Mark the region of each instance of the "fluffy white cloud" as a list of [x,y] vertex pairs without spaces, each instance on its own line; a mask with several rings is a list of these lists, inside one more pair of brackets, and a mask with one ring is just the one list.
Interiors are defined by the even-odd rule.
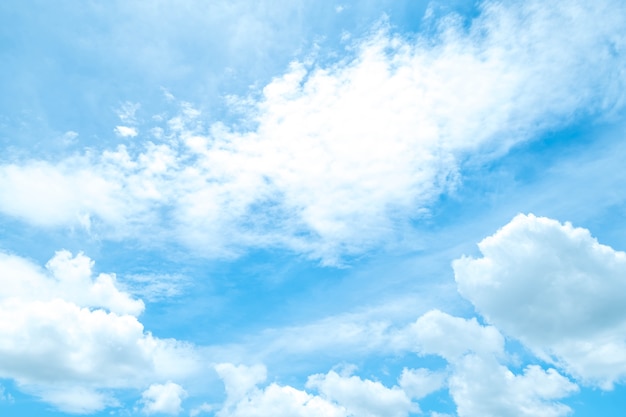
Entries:
[[457,183],[459,169],[466,158],[490,158],[549,129],[568,124],[574,115],[602,117],[623,106],[625,30],[626,6],[620,1],[603,0],[587,2],[533,0],[522,2],[484,2],[479,15],[466,25],[452,17],[438,22],[439,32],[432,38],[405,38],[383,30],[353,45],[354,56],[323,67],[297,62],[263,89],[260,99],[250,105],[243,118],[253,129],[230,128],[219,123],[203,130],[198,113],[188,106],[159,131],[160,144],[147,143],[144,150],[130,155],[125,148],[54,162],[30,161],[0,166],[0,211],[35,224],[97,227],[102,236],[151,236],[151,240],[174,239],[213,256],[230,256],[250,246],[285,247],[330,262],[384,243],[401,233],[408,221],[422,215],[435,198]]
[[140,388],[155,380],[187,377],[197,371],[199,356],[194,347],[174,340],[157,338],[146,332],[136,316],[143,310],[143,303],[118,290],[114,275],[102,274],[92,277],[93,261],[81,254],[74,256],[66,251],[59,251],[47,264],[45,270],[18,256],[0,254],[0,274],[3,283],[0,294],[0,377],[13,379],[20,389],[33,394],[67,412],[90,412],[117,404],[110,390],[121,388]]
[[472,354],[464,357],[454,365],[454,370],[450,379],[449,386],[450,393],[457,405],[457,412],[460,417],[558,417],[565,416],[571,413],[571,409],[565,405],[554,401],[568,396],[577,391],[578,387],[553,369],[544,370],[537,366],[528,366],[522,374],[515,374],[492,358],[487,358]]
[[148,389],[143,392],[141,401],[144,405],[142,409],[143,412],[148,415],[157,413],[175,415],[179,414],[182,410],[181,403],[187,396],[187,392],[179,385],[168,381],[166,384],[152,384]]
[[256,389],[229,409],[222,409],[215,416],[222,417],[339,417],[349,417],[345,410],[330,403],[320,398],[289,386],[283,386],[273,383],[262,390]]
[[[317,395],[288,386],[272,383],[263,388],[257,386],[266,379],[266,369],[259,365],[253,367],[237,366],[230,364],[221,364],[215,367],[224,382],[227,396],[222,409],[215,414],[220,417],[251,416],[356,417],[406,417],[410,413],[419,411],[419,406],[411,401],[412,396],[408,394],[399,386],[385,387],[382,383],[331,371],[326,374],[311,375],[306,384],[306,389],[317,391]],[[420,386],[419,394],[425,395],[439,388],[441,382],[435,382],[431,375],[405,370],[401,379],[410,387]],[[433,386],[433,382],[439,386]]]
[[555,220],[528,215],[519,215],[499,231],[478,244],[483,258],[464,257],[453,263],[460,293],[473,302],[479,312],[505,333],[519,339],[543,358],[552,360],[573,375],[587,382],[610,388],[613,383],[626,377],[626,312],[623,307],[626,303],[626,254],[600,244],[586,229],[575,228],[569,223],[562,224]]
[[504,339],[497,329],[492,326],[481,326],[475,318],[467,319],[452,316],[437,310],[432,310],[422,316],[409,328],[404,333],[416,343],[414,349],[423,354],[432,354],[441,356],[452,362],[465,354],[474,352],[483,355],[504,355]]
[[[494,326],[480,324],[477,319],[457,317],[432,309],[410,324],[398,327],[384,322],[371,325],[377,331],[370,331],[368,326],[355,322],[338,325],[348,333],[337,345],[352,355],[375,353],[379,355],[415,353],[421,356],[436,355],[447,360],[447,366],[437,369],[403,369],[395,386],[384,386],[379,382],[360,378],[347,372],[334,371],[310,376],[304,390],[275,383],[261,388],[268,375],[264,366],[249,367],[226,364],[219,365],[215,368],[225,384],[227,398],[218,416],[271,415],[270,409],[278,413],[311,416],[324,415],[319,408],[330,407],[324,412],[342,416],[406,416],[419,412],[419,400],[441,389],[447,389],[455,403],[459,417],[512,416],[543,416],[560,417],[569,414],[571,410],[559,401],[577,391],[576,385],[553,369],[547,369],[531,364],[519,371],[509,368],[512,361],[505,349],[505,339]],[[295,347],[296,357],[307,356],[333,351],[326,343],[312,343],[304,347]],[[294,354],[287,345],[279,344],[260,357],[269,358]],[[289,334],[286,339],[297,343],[298,337]],[[306,338],[307,331],[302,330],[300,338]],[[272,333],[272,337],[280,337],[280,333]]]
[[257,385],[265,381],[267,377],[267,372],[265,366],[261,365],[248,366],[242,365],[236,366],[229,363],[223,363],[215,366],[216,371],[224,383],[227,398],[227,402],[237,401],[243,398],[246,394],[255,389]]
[[318,374],[310,376],[306,384],[307,388],[317,390],[322,398],[336,403],[344,407],[350,416],[369,417],[406,417],[412,411],[419,411],[417,404],[412,403],[410,397],[399,387],[386,388],[381,382],[360,379],[358,376],[340,375],[336,371],[331,371],[326,374]]
[[[506,358],[503,337],[493,326],[482,326],[474,319],[464,319],[434,310],[420,317],[413,326],[414,337],[420,353],[437,355],[445,358],[449,364],[447,372],[447,385],[449,392],[456,404],[459,417],[505,417],[534,416],[557,417],[568,415],[571,410],[566,406],[556,401],[577,391],[578,387],[553,369],[544,370],[535,365],[528,366],[522,374],[516,375],[500,362]],[[442,373],[431,373],[426,370],[404,371],[400,379],[400,386],[408,392],[412,389],[423,392],[436,389],[437,381],[441,384],[446,375]],[[424,389],[422,382],[430,380],[429,384]],[[422,381],[416,381],[416,376],[420,376]]]
[[401,376],[398,381],[398,384],[407,395],[413,399],[420,399],[444,387],[447,377],[447,372],[435,372],[425,368],[415,369],[410,369],[404,368]]
[[261,390],[256,386],[266,380],[266,370],[264,366],[259,365],[248,367],[242,365],[236,366],[229,364],[221,364],[216,366],[216,370],[224,382],[227,396],[223,407],[216,413],[216,417],[319,417],[323,416],[334,417],[348,417],[345,410],[330,403],[320,398],[289,386],[283,386],[273,383]]
[[140,300],[133,299],[127,294],[118,290],[115,275],[109,274],[103,274],[93,277],[93,261],[81,253],[74,256],[68,251],[62,250],[57,252],[53,258],[47,263],[45,271],[23,258],[0,252],[0,276],[14,278],[5,280],[0,288],[0,299],[18,299],[22,301],[49,300],[60,298],[84,307],[101,307],[118,314],[129,314],[137,317],[144,309],[144,303]]
[[136,137],[138,134],[137,128],[126,126],[120,125],[115,127],[114,131],[118,136],[123,137]]

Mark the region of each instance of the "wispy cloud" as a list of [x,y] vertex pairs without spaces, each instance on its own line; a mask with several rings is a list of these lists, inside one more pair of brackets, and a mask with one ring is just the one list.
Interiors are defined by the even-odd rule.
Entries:
[[192,285],[192,280],[186,276],[175,274],[125,274],[120,281],[120,285],[127,291],[135,295],[144,300],[151,302],[156,302],[181,295],[187,289]]
[[[210,256],[231,256],[248,247],[283,247],[334,264],[344,256],[361,253],[398,237],[410,221],[423,217],[439,195],[458,185],[464,161],[493,158],[514,145],[571,122],[574,116],[604,118],[623,106],[624,76],[619,70],[624,64],[622,23],[626,12],[620,2],[601,1],[583,5],[569,2],[545,3],[532,1],[518,4],[483,3],[480,14],[467,27],[452,17],[439,21],[436,39],[407,38],[382,29],[354,44],[354,57],[324,66],[294,61],[287,73],[272,80],[245,116],[256,123],[256,129],[240,131],[218,123],[203,129],[199,113],[187,111],[169,121],[162,143],[145,143],[143,150],[132,152],[123,148],[55,162],[29,161],[0,166],[0,211],[35,224],[70,225],[86,221],[104,237],[131,231],[133,236],[166,236]],[[118,134],[135,136],[135,128],[118,125]]]

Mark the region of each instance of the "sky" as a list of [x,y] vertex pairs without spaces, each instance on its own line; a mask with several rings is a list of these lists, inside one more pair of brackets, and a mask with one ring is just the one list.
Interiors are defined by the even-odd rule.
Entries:
[[563,417],[621,416],[626,408],[626,170],[626,3],[617,0],[493,1],[448,0],[274,1],[8,0],[0,8],[0,416],[415,417]]

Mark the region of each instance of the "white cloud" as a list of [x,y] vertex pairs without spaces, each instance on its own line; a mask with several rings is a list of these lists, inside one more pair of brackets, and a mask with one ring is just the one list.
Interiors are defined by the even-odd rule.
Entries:
[[81,254],[73,256],[68,251],[59,251],[47,264],[45,270],[22,258],[12,255],[0,254],[0,276],[4,279],[0,292],[0,335],[0,378],[11,378],[21,390],[33,394],[65,411],[81,413],[92,412],[117,403],[109,390],[120,388],[140,388],[153,381],[172,378],[186,378],[198,371],[199,354],[194,347],[171,339],[159,339],[146,332],[136,316],[143,311],[144,304],[117,289],[114,275],[107,274],[92,276],[93,261]]
[[124,212],[132,211],[132,205],[125,204],[122,191],[114,180],[116,175],[123,175],[121,170],[116,174],[110,171],[106,176],[95,172],[84,159],[69,159],[64,161],[62,167],[45,162],[34,162],[23,165],[3,165],[0,169],[0,180],[2,191],[0,195],[0,205],[4,213],[29,222],[38,226],[53,226],[58,225],[83,226],[89,230],[92,218],[107,224],[124,224]]
[[[378,415],[382,416],[405,415],[418,410],[418,404],[413,402],[441,389],[447,389],[457,405],[459,417],[512,416],[566,416],[571,410],[558,400],[577,392],[577,386],[553,369],[543,369],[533,363],[518,373],[510,370],[507,364],[512,360],[506,350],[504,338],[494,326],[480,324],[477,319],[457,317],[432,309],[409,325],[399,325],[369,319],[362,322],[356,317],[340,317],[321,323],[299,329],[286,329],[287,335],[274,331],[267,340],[284,337],[282,341],[268,349],[259,356],[271,360],[275,357],[281,357],[279,364],[287,358],[318,355],[327,356],[338,350],[342,353],[337,359],[374,353],[381,355],[415,353],[421,356],[436,355],[445,359],[449,365],[439,369],[403,369],[396,386],[386,387],[378,382],[335,371],[310,376],[305,391],[274,384],[263,389],[258,387],[267,377],[265,368],[261,366],[252,367],[220,365],[217,372],[224,378],[228,398],[221,416],[242,416],[257,407],[264,410],[270,397],[275,407],[289,407],[298,398],[303,409],[296,408],[295,415],[319,415],[303,405],[309,399],[315,397],[341,409],[346,416]],[[300,346],[292,346],[301,339],[311,340]],[[320,336],[326,332],[322,329],[327,329],[329,341]],[[248,357],[256,352],[251,352],[241,357]],[[252,346],[264,345],[257,341]],[[330,341],[336,339],[334,346]]]
[[446,382],[447,376],[447,372],[435,372],[425,368],[415,369],[410,369],[404,368],[398,382],[398,384],[411,399],[420,399],[444,387]]
[[564,404],[555,401],[577,392],[578,387],[553,369],[544,370],[535,365],[526,367],[523,374],[515,374],[492,358],[487,358],[472,354],[464,357],[456,363],[449,384],[450,393],[456,404],[459,417],[559,417],[569,415],[572,410]]
[[569,223],[562,224],[555,220],[528,215],[519,215],[499,231],[479,243],[483,258],[463,257],[453,264],[460,293],[471,301],[482,315],[508,335],[519,339],[542,357],[562,366],[566,371],[588,383],[598,384],[605,388],[626,377],[626,313],[623,308],[626,302],[626,254],[600,244],[586,229],[575,228]]
[[454,361],[466,354],[473,352],[485,356],[493,355],[500,356],[504,355],[504,339],[498,330],[492,326],[481,326],[475,318],[467,319],[452,316],[437,310],[432,310],[420,317],[405,333],[415,344],[415,349],[423,354],[432,354],[441,356],[450,361]]
[[[258,385],[266,380],[266,370],[264,366],[258,365],[252,367],[221,364],[216,367],[217,372],[224,381],[227,397],[221,409],[215,414],[219,417],[258,416],[347,417],[404,417],[419,410],[418,404],[412,402],[410,397],[399,385],[389,388],[378,382],[360,378],[356,376],[340,374],[333,370],[325,374],[310,375],[306,384],[306,389],[317,391],[317,395],[289,386],[282,386],[274,382],[261,389]],[[421,392],[427,394],[428,389]]]
[[331,371],[326,374],[317,374],[309,377],[305,387],[317,390],[322,398],[344,407],[350,416],[369,417],[406,417],[411,412],[416,412],[420,409],[416,404],[412,403],[410,397],[399,387],[386,388],[381,382],[360,379],[358,376],[340,375],[336,371]]
[[163,384],[153,384],[146,390],[142,394],[142,399],[141,401],[144,405],[142,409],[144,413],[149,415],[158,413],[163,414],[177,415],[182,411],[181,402],[187,397],[187,393],[180,385],[170,382]]
[[[552,368],[545,370],[536,365],[529,365],[520,373],[516,374],[500,363],[497,352],[489,351],[482,348],[478,352],[470,351],[448,358],[449,365],[445,371],[434,371],[427,369],[404,369],[396,386],[388,387],[379,382],[361,378],[350,374],[351,368],[344,372],[330,371],[325,374],[314,374],[309,377],[304,390],[275,383],[260,387],[267,377],[265,368],[260,365],[251,367],[222,364],[215,367],[224,381],[227,397],[221,409],[215,413],[217,417],[270,416],[295,416],[318,417],[326,416],[357,417],[407,417],[416,413],[422,413],[417,403],[413,402],[446,387],[456,404],[458,417],[562,417],[571,413],[571,409],[558,401],[578,391],[578,386]],[[470,334],[476,336],[475,322],[449,317],[459,320],[458,337],[463,338]],[[444,352],[429,352],[443,356],[450,356]],[[446,336],[453,339],[458,334],[450,333]],[[432,411],[433,416],[446,416]]]
[[118,136],[123,137],[136,137],[138,134],[137,128],[128,126],[119,125],[115,127],[114,131]]
[[[260,100],[248,107],[245,120],[257,126],[251,130],[233,130],[219,122],[204,130],[197,111],[187,105],[180,116],[170,119],[160,145],[147,143],[144,151],[130,156],[125,148],[54,163],[35,161],[0,166],[0,211],[38,225],[81,225],[81,219],[104,236],[150,236],[150,241],[173,239],[210,256],[232,256],[249,247],[284,247],[330,263],[397,239],[411,220],[422,216],[437,197],[458,183],[460,169],[467,158],[493,158],[511,146],[572,122],[573,115],[605,117],[624,103],[623,50],[626,7],[622,2],[603,1],[587,2],[560,1],[547,3],[535,0],[518,3],[486,2],[468,28],[451,17],[440,22],[440,34],[434,39],[407,39],[383,30],[353,45],[355,56],[323,67],[296,62],[264,88]],[[118,134],[137,134],[133,127],[118,126]]]
[[[545,371],[536,365],[527,366],[522,375],[516,375],[500,362],[506,358],[503,336],[492,326],[481,326],[474,318],[470,320],[452,316],[436,310],[427,313],[418,319],[413,327],[416,343],[421,354],[433,354],[444,358],[450,363],[445,374],[441,372],[431,374],[427,370],[413,371],[404,371],[400,379],[400,386],[410,393],[412,388],[420,392],[426,392],[437,389],[437,383],[441,384],[447,374],[447,387],[456,404],[459,417],[504,417],[535,416],[556,417],[568,415],[571,410],[566,406],[555,401],[565,397],[577,391],[578,387],[552,368]],[[417,375],[429,384],[424,388],[421,381],[415,381]]]
[[227,402],[237,401],[243,398],[259,384],[265,381],[267,377],[267,372],[265,366],[261,365],[255,365],[250,367],[243,365],[236,366],[229,363],[223,363],[215,366],[215,369],[221,379],[223,380],[227,397]]
[[218,417],[346,417],[350,416],[343,409],[332,404],[320,398],[289,386],[283,386],[273,383],[262,390],[256,389],[230,409],[222,409],[215,415]]
[[[510,370],[508,365],[512,360],[505,348],[505,339],[494,326],[480,324],[474,317],[470,319],[452,316],[438,310],[431,310],[410,324],[402,326],[385,324],[375,333],[367,333],[367,326],[354,322],[352,331],[344,322],[339,333],[349,333],[335,347],[343,352],[341,358],[374,352],[379,355],[415,353],[421,356],[436,355],[446,359],[447,365],[438,369],[403,369],[395,386],[388,387],[376,381],[361,378],[350,373],[333,370],[325,374],[315,374],[310,376],[304,390],[275,383],[260,387],[267,378],[266,367],[259,365],[250,367],[227,364],[217,365],[216,370],[224,381],[227,398],[217,416],[222,417],[252,415],[271,416],[270,408],[280,415],[322,416],[321,407],[330,407],[325,412],[347,417],[358,416],[406,416],[419,412],[419,400],[441,389],[447,389],[456,404],[459,417],[505,417],[530,416],[563,417],[572,411],[559,400],[578,391],[577,385],[553,369],[544,369],[531,363],[520,371]],[[312,346],[294,348],[298,355],[314,356],[324,352],[324,357],[334,351],[324,344],[312,342]],[[283,348],[274,347],[260,356],[270,360],[278,355],[282,358],[278,363],[284,362],[286,355],[293,355],[286,341]],[[299,338],[289,335],[286,340],[295,342]],[[306,338],[307,330],[302,330],[300,338]],[[315,340],[317,336],[313,332],[308,335]]]
[[235,366],[231,364],[221,364],[216,367],[217,372],[224,381],[227,397],[223,406],[215,415],[219,417],[349,417],[344,410],[320,398],[289,386],[283,386],[273,383],[261,390],[256,386],[266,380],[266,370],[264,366],[258,365],[251,367],[241,366]]
[[54,406],[62,412],[74,414],[89,414],[111,406],[116,408],[120,404],[109,394],[78,386],[64,386],[62,385],[43,388],[35,387],[29,387],[30,392],[38,396],[44,401]]
[[118,314],[129,314],[137,317],[144,309],[144,304],[141,300],[133,299],[127,294],[118,290],[115,275],[102,273],[94,277],[92,270],[95,263],[81,252],[74,257],[69,251],[63,250],[55,253],[54,257],[47,263],[45,270],[22,258],[4,253],[0,253],[0,276],[15,278],[6,280],[0,288],[0,300],[15,299],[22,301],[46,301],[60,298],[84,307],[101,307]]

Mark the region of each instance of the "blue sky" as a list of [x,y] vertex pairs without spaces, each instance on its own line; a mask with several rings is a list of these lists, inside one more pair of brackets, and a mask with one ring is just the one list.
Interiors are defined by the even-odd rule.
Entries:
[[618,1],[363,1],[359,2],[133,1],[69,1],[5,1],[0,6],[0,310],[0,411],[3,415],[363,417],[505,417],[618,416],[626,406],[626,217],[624,128],[626,121],[626,6]]

